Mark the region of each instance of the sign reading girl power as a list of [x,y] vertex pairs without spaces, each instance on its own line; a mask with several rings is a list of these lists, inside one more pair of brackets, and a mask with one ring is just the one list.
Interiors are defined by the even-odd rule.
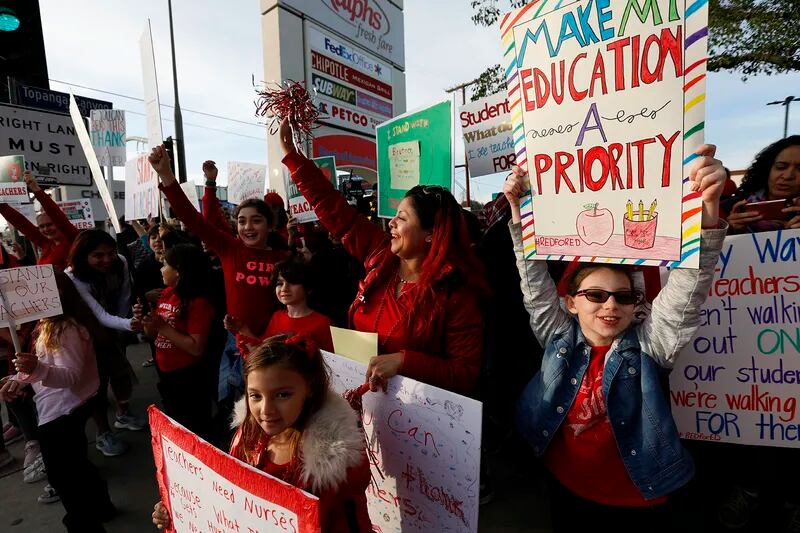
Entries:
[[266,474],[226,454],[198,437],[166,416],[153,405],[148,410],[157,480],[162,501],[170,513],[172,527],[167,531],[179,533],[216,532],[223,533],[315,533],[319,531],[318,498]]
[[701,210],[699,194],[692,192],[686,179],[694,151],[703,141],[705,106],[705,68],[707,53],[707,3],[670,0],[585,0],[566,2],[540,0],[504,16],[500,27],[506,55],[508,93],[514,125],[517,163],[528,169],[532,196],[523,201],[525,248],[530,258],[554,258],[620,262],[640,259],[645,264],[681,263],[683,267],[697,267]]
[[[398,375],[389,381],[387,393],[367,393],[363,399],[363,418],[369,449],[373,482],[367,490],[368,511],[375,530],[383,533],[396,532],[476,532],[478,527],[482,406],[480,402]],[[366,365],[338,355],[325,352],[324,357],[331,371],[331,386],[340,393],[363,384]]]
[[670,379],[672,411],[682,437],[689,439],[784,447],[800,447],[800,416],[797,405],[800,380],[800,229],[732,236],[726,239],[708,300],[700,312],[701,327],[697,335],[681,353]]

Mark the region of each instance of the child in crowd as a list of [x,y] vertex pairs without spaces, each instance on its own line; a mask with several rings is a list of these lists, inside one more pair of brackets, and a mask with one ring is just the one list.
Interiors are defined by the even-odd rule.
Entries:
[[635,290],[629,268],[605,264],[586,264],[572,272],[566,298],[566,310],[561,308],[556,288],[543,261],[526,261],[523,253],[520,208],[525,172],[517,168],[506,180],[503,191],[512,207],[511,233],[513,237],[525,306],[530,316],[530,326],[545,351],[541,369],[529,383],[519,401],[517,424],[537,456],[543,456],[550,475],[551,514],[555,531],[579,531],[593,529],[624,531],[668,531],[667,495],[686,484],[694,474],[694,465],[680,441],[660,377],[673,366],[680,350],[693,337],[700,324],[700,309],[707,296],[728,225],[719,219],[719,200],[726,176],[721,163],[714,158],[715,146],[702,146],[690,172],[693,190],[702,194],[702,226],[699,269],[675,269],[653,304],[651,314],[639,325],[632,325],[636,305],[643,295]]
[[64,314],[40,320],[37,328],[34,354],[22,353],[16,354],[15,366],[17,371],[0,389],[0,397],[7,402],[14,399],[26,383],[33,384],[35,401],[39,417],[39,442],[50,484],[59,495],[66,512],[63,522],[68,532],[83,533],[104,532],[102,522],[110,520],[117,512],[109,497],[106,483],[88,458],[85,425],[92,411],[93,398],[97,395],[100,384],[97,368],[95,349],[108,334],[94,316],[66,275],[57,272],[56,278]]
[[142,305],[134,306],[134,317],[141,317],[145,334],[155,341],[156,352],[155,359],[159,377],[158,389],[162,397],[165,413],[195,433],[207,439],[210,428],[213,392],[204,360],[215,312],[210,286],[211,270],[208,258],[200,248],[189,244],[178,244],[167,250],[161,270],[165,287],[159,298],[154,312],[142,317]]
[[[244,368],[246,397],[237,403],[234,424],[237,428],[230,450],[232,456],[275,477],[320,497],[320,520],[323,533],[359,533],[373,531],[367,509],[365,492],[370,480],[370,471],[363,434],[358,425],[356,413],[344,399],[330,390],[328,373],[320,352],[310,341],[298,336],[281,335],[269,339],[248,355]],[[169,527],[170,519],[166,508],[160,501],[155,507],[152,520],[161,529]]]
[[278,300],[285,308],[275,311],[263,336],[258,340],[239,318],[228,315],[225,318],[225,325],[232,333],[238,333],[241,353],[247,353],[263,340],[278,334],[291,332],[307,336],[323,350],[334,351],[330,330],[331,322],[325,315],[311,309],[308,304],[308,298],[312,289],[312,272],[310,266],[301,259],[297,258],[277,264],[273,275],[273,282]]

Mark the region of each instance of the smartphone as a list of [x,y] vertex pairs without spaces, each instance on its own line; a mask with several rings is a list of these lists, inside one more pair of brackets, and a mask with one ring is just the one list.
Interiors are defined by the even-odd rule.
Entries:
[[756,212],[763,216],[763,220],[784,220],[789,218],[790,214],[782,212],[783,209],[794,205],[793,200],[777,200],[749,203],[743,206],[743,211]]

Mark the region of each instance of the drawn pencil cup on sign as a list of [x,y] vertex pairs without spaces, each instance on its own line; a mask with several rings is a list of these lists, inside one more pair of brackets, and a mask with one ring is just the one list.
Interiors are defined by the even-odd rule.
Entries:
[[[517,164],[528,171],[531,193],[521,200],[524,248],[527,259],[554,259],[698,267],[701,200],[687,176],[697,149],[704,143],[706,66],[708,34],[708,2],[585,0],[565,2],[543,1],[530,3],[501,17],[500,29]],[[608,240],[607,214],[584,207],[596,204],[612,213],[616,223]],[[602,228],[589,227],[586,234],[581,233],[582,221],[596,217]],[[629,200],[637,202],[629,209]]]

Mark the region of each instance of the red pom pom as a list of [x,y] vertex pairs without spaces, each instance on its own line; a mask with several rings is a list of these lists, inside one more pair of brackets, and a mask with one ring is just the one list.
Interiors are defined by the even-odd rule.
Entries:
[[312,129],[316,127],[315,123],[319,116],[319,112],[303,83],[287,80],[281,85],[270,86],[266,85],[261,89],[257,89],[258,98],[255,103],[257,108],[256,115],[271,119],[269,126],[271,135],[276,133],[281,123],[285,118],[290,120],[300,143],[309,140],[312,134]]

